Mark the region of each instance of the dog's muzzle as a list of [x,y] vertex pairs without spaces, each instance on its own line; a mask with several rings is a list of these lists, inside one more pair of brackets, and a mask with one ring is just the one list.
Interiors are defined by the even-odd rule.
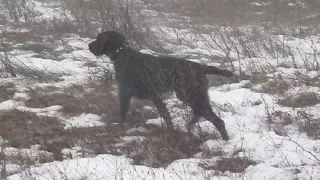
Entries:
[[93,47],[94,43],[95,42],[91,42],[90,44],[89,42],[88,48],[89,46],[89,51],[94,54],[96,54],[93,52],[95,52]]
[[97,44],[96,41],[92,41],[94,42],[89,43],[88,48],[89,46],[89,51],[95,55],[96,56],[101,56],[102,54],[103,53],[99,52],[99,49],[96,44]]

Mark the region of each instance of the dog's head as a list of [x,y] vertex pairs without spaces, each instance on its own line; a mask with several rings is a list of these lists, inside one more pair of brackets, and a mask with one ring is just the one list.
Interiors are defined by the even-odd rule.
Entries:
[[89,48],[90,52],[94,54],[96,56],[100,56],[104,54],[108,56],[109,56],[115,53],[120,49],[123,48],[128,45],[128,44],[125,37],[120,33],[116,31],[113,31],[109,30],[111,31],[106,31],[98,34],[96,40],[90,43],[89,44]]

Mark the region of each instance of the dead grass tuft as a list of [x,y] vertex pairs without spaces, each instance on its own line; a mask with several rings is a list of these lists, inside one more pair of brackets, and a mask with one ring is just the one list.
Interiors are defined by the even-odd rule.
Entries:
[[298,118],[302,120],[299,121],[299,131],[302,132],[306,133],[309,137],[311,137],[315,139],[320,139],[320,120],[319,118],[315,118],[311,115],[304,111],[298,111]]
[[285,126],[289,125],[295,122],[296,122],[296,117],[294,117],[290,114],[286,112],[279,111],[275,111],[275,112],[268,114],[268,119],[267,117],[268,122],[267,123],[270,129],[272,129],[277,135],[282,136],[287,136],[288,133],[284,127]]
[[253,161],[247,158],[235,157],[231,157],[227,158],[223,158],[217,161],[215,165],[211,165],[209,166],[203,165],[203,168],[207,170],[215,170],[223,172],[229,171],[235,173],[240,173],[244,172],[247,167],[251,165],[255,165],[256,163]]
[[259,84],[264,83],[268,81],[268,76],[267,78],[266,73],[254,72],[253,72],[251,76],[249,78],[250,82],[255,85],[255,84]]
[[5,84],[1,84],[0,89],[0,102],[5,101],[11,99],[14,95],[16,91],[15,89],[15,85],[11,83],[7,83]]
[[261,85],[261,86],[258,91],[263,93],[274,94],[285,94],[286,92],[291,86],[289,83],[285,82],[282,76],[276,76],[272,78],[268,77],[266,72],[253,72],[249,79],[253,86],[254,85]]
[[272,80],[267,82],[263,84],[262,85],[261,91],[262,93],[275,94],[285,94],[287,91],[291,86],[287,83],[283,81],[276,79],[274,80]]
[[296,96],[288,96],[284,98],[279,100],[278,103],[279,104],[283,106],[297,108],[301,108],[311,106],[313,106],[320,103],[320,99],[319,96],[315,93],[311,92],[307,92],[305,93],[301,93]]
[[310,121],[306,121],[302,123],[300,123],[299,127],[299,131],[301,132],[305,132],[308,136],[313,138],[316,139],[320,139],[320,119],[315,119],[317,120]]

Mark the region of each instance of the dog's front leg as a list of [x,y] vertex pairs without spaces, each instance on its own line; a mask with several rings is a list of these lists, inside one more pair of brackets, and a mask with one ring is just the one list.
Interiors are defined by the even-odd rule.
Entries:
[[121,121],[124,122],[126,118],[126,115],[128,111],[130,106],[130,102],[132,97],[131,91],[124,90],[123,88],[119,88],[119,92],[120,108],[120,113]]
[[174,125],[173,124],[169,113],[165,104],[161,98],[157,95],[153,95],[152,98],[152,100],[162,118],[164,119],[167,126],[170,130],[173,130],[174,129]]

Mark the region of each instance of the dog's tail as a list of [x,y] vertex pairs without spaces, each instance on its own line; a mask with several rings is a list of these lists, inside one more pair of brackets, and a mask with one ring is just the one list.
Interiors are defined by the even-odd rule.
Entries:
[[215,74],[227,77],[231,77],[233,76],[233,72],[229,71],[230,70],[221,69],[217,67],[213,66],[204,66],[204,70],[205,74]]

